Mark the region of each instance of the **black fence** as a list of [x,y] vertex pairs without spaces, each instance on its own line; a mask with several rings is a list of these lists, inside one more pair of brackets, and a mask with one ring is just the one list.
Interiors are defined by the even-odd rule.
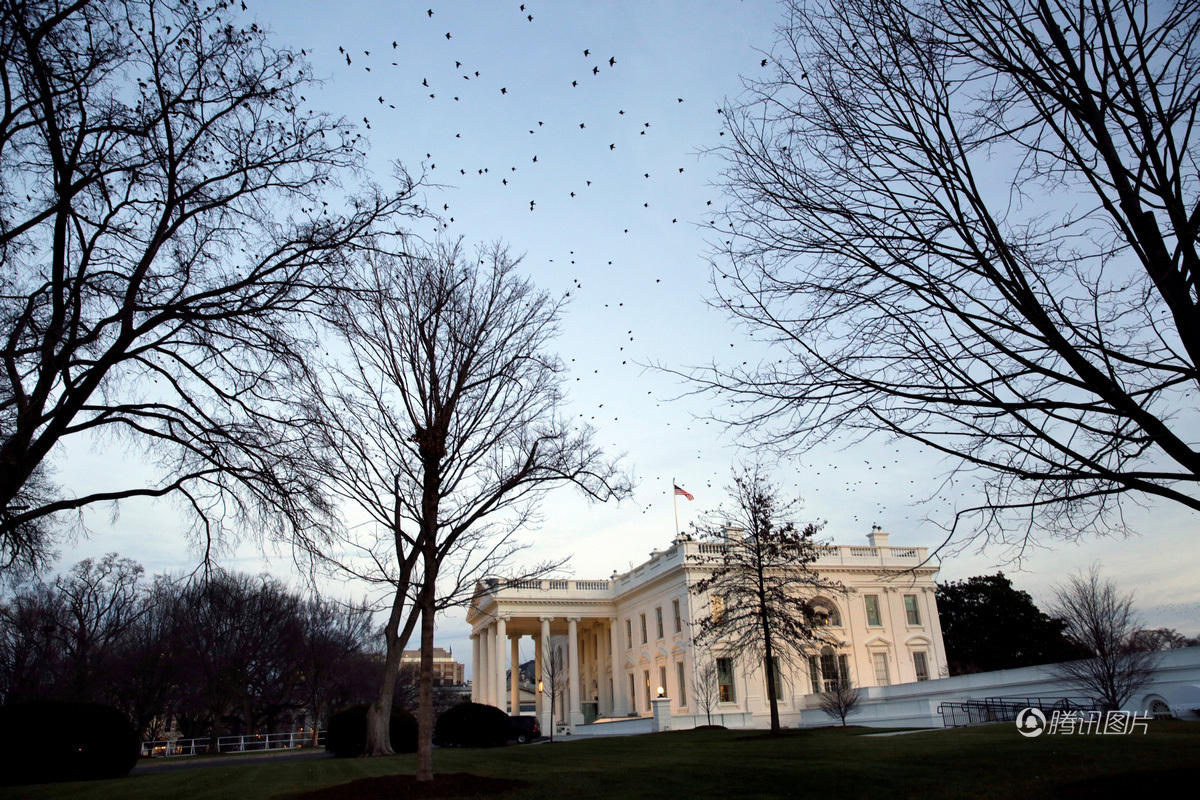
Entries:
[[1055,711],[1084,713],[1101,710],[1100,706],[1091,698],[1059,697],[997,697],[941,703],[937,709],[942,718],[944,727],[955,727],[996,722],[1015,721],[1020,711],[1026,708],[1037,708],[1048,717]]

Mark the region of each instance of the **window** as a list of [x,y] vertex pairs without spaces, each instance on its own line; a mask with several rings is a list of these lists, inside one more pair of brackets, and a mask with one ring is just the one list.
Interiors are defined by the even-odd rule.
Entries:
[[918,599],[916,595],[905,595],[904,599],[907,621],[908,625],[921,625],[918,605]]
[[[663,688],[664,694],[667,690],[667,671],[665,666],[659,666],[659,686]],[[657,690],[656,695],[657,697]]]
[[817,656],[811,655],[808,660],[809,664],[809,671],[811,682],[811,690],[814,694],[822,692],[819,661]]
[[648,640],[647,633],[647,622],[645,613],[641,613],[640,618],[641,643],[646,644]]
[[819,659],[820,684],[814,676],[814,691],[831,692],[836,690],[840,682],[849,686],[849,678],[848,657],[844,655],[836,655],[831,648],[825,648]]
[[929,674],[928,670],[927,657],[925,652],[918,651],[913,653],[913,660],[917,681],[924,681],[929,680]]
[[[773,657],[770,662],[773,667],[772,677],[773,677],[775,696],[777,699],[782,700],[784,696],[783,691],[783,686],[780,663],[778,657]],[[766,665],[766,659],[764,659],[764,673]]]
[[629,689],[630,709],[636,709],[636,686],[634,674],[630,672],[629,677]]
[[717,658],[717,666],[719,693],[719,701],[730,703],[735,702],[735,694],[733,670],[733,660],[730,658]]
[[713,623],[718,625],[723,624],[725,620],[725,606],[723,597],[713,595],[710,599],[710,603]]
[[807,621],[810,626],[817,627],[838,627],[842,625],[840,614],[835,605],[825,600],[817,600],[808,604],[806,611]]
[[647,711],[651,710],[651,699],[652,697],[650,683],[650,674],[649,670],[644,670],[643,673],[645,688],[645,708]]
[[673,602],[674,632],[678,633],[681,632],[681,622],[680,601],[676,598]]
[[867,622],[867,626],[881,626],[882,624],[879,603],[879,599],[877,595],[865,595],[865,603]]
[[684,663],[681,661],[677,663],[677,691],[678,705],[683,708],[687,703],[686,692],[686,684],[684,667]]
[[632,639],[632,629],[631,620],[627,618],[625,621],[626,622],[625,629],[626,627],[627,649],[631,649],[633,640]]
[[889,684],[887,654],[884,652],[874,652],[872,656],[876,685],[885,686]]
[[662,607],[656,607],[656,630],[658,639],[662,639],[664,636],[664,631]]

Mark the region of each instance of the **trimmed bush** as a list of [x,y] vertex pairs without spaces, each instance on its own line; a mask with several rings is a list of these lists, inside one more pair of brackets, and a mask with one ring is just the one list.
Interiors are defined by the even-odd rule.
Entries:
[[0,748],[7,766],[0,773],[0,783],[11,784],[114,778],[127,775],[139,757],[140,744],[137,733],[127,716],[116,708],[100,704],[79,702],[39,701],[0,707]]
[[443,712],[436,721],[434,736],[435,743],[444,746],[454,746],[477,747],[503,745],[507,742],[509,727],[509,719],[506,713],[493,706],[469,702],[464,702]]
[[[331,715],[327,727],[325,749],[338,757],[359,757],[365,752],[368,704],[360,704],[343,709]],[[418,724],[412,713],[393,707],[390,722],[390,740],[393,751],[397,753],[415,752],[417,748]]]

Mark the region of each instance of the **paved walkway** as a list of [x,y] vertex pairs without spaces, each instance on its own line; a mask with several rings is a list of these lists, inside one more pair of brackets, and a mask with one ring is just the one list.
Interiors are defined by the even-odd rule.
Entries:
[[143,758],[138,761],[131,773],[135,775],[185,769],[269,763],[284,760],[332,758],[332,754],[322,749],[304,749],[296,751],[283,751],[275,752],[215,755],[209,756],[179,756],[167,758]]

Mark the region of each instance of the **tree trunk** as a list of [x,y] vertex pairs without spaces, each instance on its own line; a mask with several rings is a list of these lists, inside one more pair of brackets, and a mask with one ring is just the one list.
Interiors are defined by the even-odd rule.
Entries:
[[387,635],[387,649],[384,668],[377,696],[368,709],[366,719],[366,741],[363,754],[366,757],[390,755],[394,753],[390,741],[390,720],[394,697],[395,686],[406,636]]
[[[420,594],[421,616],[421,651],[419,677],[418,704],[418,732],[416,781],[421,782],[433,780],[432,741],[434,724],[433,693],[433,660],[435,609],[435,589],[433,581],[427,579]],[[426,575],[430,574],[427,564]]]

